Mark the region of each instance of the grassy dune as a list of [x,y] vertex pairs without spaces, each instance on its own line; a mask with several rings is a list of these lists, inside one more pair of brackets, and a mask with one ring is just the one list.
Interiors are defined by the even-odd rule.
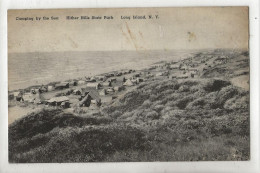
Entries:
[[129,92],[122,98],[118,100],[111,105],[104,107],[98,114],[92,115],[76,116],[70,113],[66,113],[61,110],[45,109],[31,114],[15,122],[9,126],[9,162],[76,162],[113,161],[174,161],[217,160],[249,160],[249,92],[234,86],[229,81],[208,79],[200,79],[168,80],[156,80],[144,83],[138,86],[137,89]]

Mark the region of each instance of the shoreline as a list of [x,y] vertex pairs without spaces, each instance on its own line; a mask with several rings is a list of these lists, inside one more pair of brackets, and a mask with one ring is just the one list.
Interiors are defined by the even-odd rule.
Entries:
[[[40,84],[30,85],[28,87],[15,89],[9,90],[8,89],[8,93],[14,92],[27,90],[32,88],[34,87],[38,87],[51,85],[60,83],[64,82],[68,82],[81,80],[85,80],[86,77],[89,77],[102,76],[107,74],[119,72],[131,69],[132,68],[122,68],[119,70],[115,70],[99,73],[95,74],[91,76],[85,76],[77,77],[72,79],[60,80],[50,80],[49,82]],[[195,51],[193,52],[183,53],[175,55],[176,56],[180,56],[178,60],[176,60],[177,62],[178,63],[183,60],[187,59],[188,57],[193,55],[197,53],[197,51]],[[150,63],[152,64],[147,64],[147,66],[146,67],[142,67],[134,69],[135,70],[141,71],[148,68],[152,65],[158,64],[159,63],[172,61],[174,60],[159,60],[155,62]]]

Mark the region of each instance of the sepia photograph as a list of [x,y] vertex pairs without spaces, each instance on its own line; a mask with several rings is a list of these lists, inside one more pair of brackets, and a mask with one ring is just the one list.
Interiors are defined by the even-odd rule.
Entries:
[[12,164],[17,163],[75,163],[98,162],[135,162],[224,161],[250,161],[250,64],[249,41],[249,6],[236,6],[214,7],[209,7],[106,8],[56,9],[13,9],[7,11],[8,71],[8,162]]

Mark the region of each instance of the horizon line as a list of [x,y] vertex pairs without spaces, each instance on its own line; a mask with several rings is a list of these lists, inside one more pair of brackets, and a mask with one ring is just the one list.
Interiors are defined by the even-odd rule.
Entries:
[[54,53],[71,52],[118,52],[127,51],[136,52],[153,51],[165,51],[163,52],[172,51],[176,51],[185,50],[190,51],[207,50],[219,50],[217,49],[224,50],[249,50],[249,48],[204,48],[188,49],[182,48],[180,49],[156,49],[140,50],[76,50],[66,51],[68,50],[62,51],[36,51],[20,52],[7,52],[7,54],[11,54],[24,53]]

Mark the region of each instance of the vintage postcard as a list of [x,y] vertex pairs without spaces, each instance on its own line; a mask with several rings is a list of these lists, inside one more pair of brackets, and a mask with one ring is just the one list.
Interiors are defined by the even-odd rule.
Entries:
[[218,161],[245,161],[250,160],[249,61],[249,8],[240,6],[232,7],[185,7],[143,8],[55,9],[33,10],[8,10],[8,147],[9,163],[114,162]]

